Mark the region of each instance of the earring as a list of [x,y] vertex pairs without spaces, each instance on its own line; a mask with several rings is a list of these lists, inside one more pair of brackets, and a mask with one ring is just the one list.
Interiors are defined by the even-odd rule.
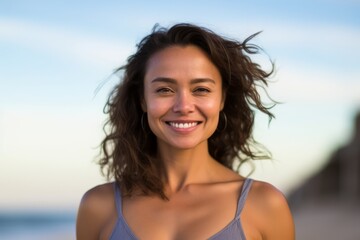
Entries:
[[[218,129],[217,127],[217,131],[221,132],[225,130],[227,127],[227,119],[226,115],[222,110],[219,115],[220,116],[221,116],[222,116],[223,120],[222,122],[224,122],[223,125],[222,129]],[[218,128],[220,125],[220,117],[219,118]]]
[[143,112],[141,118],[141,126],[144,132],[148,132],[147,131],[144,124],[144,117],[146,114],[146,112]]

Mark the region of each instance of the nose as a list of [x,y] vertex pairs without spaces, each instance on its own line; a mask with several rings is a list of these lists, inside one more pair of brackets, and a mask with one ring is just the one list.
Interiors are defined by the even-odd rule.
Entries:
[[185,91],[184,92],[180,92],[176,95],[175,100],[173,107],[173,111],[179,113],[183,114],[187,114],[193,112],[195,108],[193,98],[193,96],[189,93]]

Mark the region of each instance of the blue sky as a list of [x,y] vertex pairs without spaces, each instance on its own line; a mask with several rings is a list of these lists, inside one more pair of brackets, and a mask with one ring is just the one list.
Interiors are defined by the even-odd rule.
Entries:
[[[104,181],[94,161],[102,134],[101,127],[105,117],[101,112],[109,90],[118,80],[111,74],[114,69],[124,63],[142,37],[150,32],[155,23],[167,26],[179,22],[189,22],[208,27],[223,35],[241,40],[258,31],[264,31],[253,41],[265,49],[266,53],[276,62],[277,70],[269,90],[271,96],[282,103],[275,108],[276,119],[268,127],[266,117],[259,115],[256,124],[255,136],[273,152],[274,160],[258,163],[253,177],[271,182],[286,192],[319,168],[338,145],[345,143],[351,134],[351,119],[360,106],[360,14],[360,2],[355,0],[279,1],[176,1],[105,1],[13,1],[0,1],[0,187],[1,191],[0,208],[19,207],[58,208],[75,208],[83,192],[89,188]],[[256,58],[262,65],[268,66],[267,57]],[[104,85],[95,96],[95,89],[105,81]]]

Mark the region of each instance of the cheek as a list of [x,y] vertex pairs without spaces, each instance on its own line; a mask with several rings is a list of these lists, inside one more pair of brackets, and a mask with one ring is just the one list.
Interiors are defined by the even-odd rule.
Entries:
[[169,107],[169,101],[167,101],[163,99],[153,99],[146,101],[147,110],[149,117],[159,117],[168,111]]
[[202,103],[203,109],[210,114],[219,114],[220,110],[221,112],[221,108],[222,102],[217,99],[208,99]]

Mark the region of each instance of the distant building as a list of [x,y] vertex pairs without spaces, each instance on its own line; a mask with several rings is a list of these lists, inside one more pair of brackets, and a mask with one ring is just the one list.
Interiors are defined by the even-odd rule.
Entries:
[[290,206],[295,208],[303,203],[316,200],[337,200],[356,201],[360,202],[360,111],[355,118],[355,124],[354,133],[351,140],[347,144],[335,151],[322,170],[321,170],[315,175],[309,179],[301,186],[290,194],[289,199]]

